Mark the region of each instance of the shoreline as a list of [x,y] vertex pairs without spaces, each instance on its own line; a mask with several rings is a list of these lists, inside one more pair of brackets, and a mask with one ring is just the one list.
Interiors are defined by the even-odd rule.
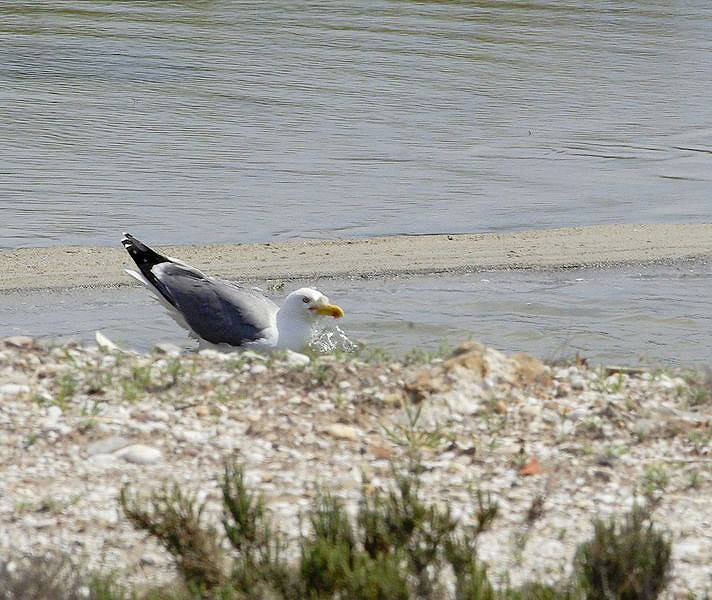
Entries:
[[[414,235],[330,240],[306,240],[270,243],[155,246],[170,256],[174,256],[210,274],[233,280],[252,281],[365,277],[369,278],[409,275],[475,272],[489,270],[511,270],[614,267],[635,264],[651,264],[712,256],[712,224],[616,224],[554,229],[543,229],[504,233]],[[131,282],[123,269],[134,265],[121,247],[115,247],[53,247],[0,250],[0,291],[37,291],[41,290],[121,286]],[[152,246],[150,236],[135,230],[136,236]]]

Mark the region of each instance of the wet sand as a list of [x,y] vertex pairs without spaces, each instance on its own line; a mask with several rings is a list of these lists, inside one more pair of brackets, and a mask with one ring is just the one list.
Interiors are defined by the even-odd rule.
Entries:
[[[645,225],[609,225],[503,233],[451,235],[397,236],[340,240],[311,240],[275,243],[159,247],[161,251],[194,265],[208,273],[236,280],[308,279],[312,277],[373,277],[403,274],[458,273],[497,269],[542,269],[610,266],[651,263],[712,256],[712,224],[649,224]],[[134,266],[125,251],[119,247],[117,234],[117,248],[75,247],[30,248],[0,251],[0,290],[26,290],[125,285],[132,281],[121,269]],[[137,230],[132,233],[150,245],[150,235]]]

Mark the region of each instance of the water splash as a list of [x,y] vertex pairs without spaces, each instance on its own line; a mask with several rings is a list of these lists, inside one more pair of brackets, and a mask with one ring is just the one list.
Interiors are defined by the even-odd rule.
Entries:
[[315,331],[309,344],[312,349],[319,353],[348,352],[354,352],[358,347],[356,343],[352,342],[343,330],[338,326],[334,326],[328,328],[320,329]]

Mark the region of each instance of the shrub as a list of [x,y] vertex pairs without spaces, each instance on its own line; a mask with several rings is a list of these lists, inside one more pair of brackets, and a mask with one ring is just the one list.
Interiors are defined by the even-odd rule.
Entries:
[[636,505],[619,526],[612,518],[609,522],[595,520],[593,538],[579,546],[574,560],[575,576],[585,599],[592,600],[650,600],[658,597],[668,582],[671,569],[671,544],[668,538],[654,529],[647,510]]
[[190,588],[209,590],[221,584],[223,580],[222,558],[218,543],[217,532],[211,527],[205,527],[201,523],[205,505],[199,505],[194,497],[183,493],[178,485],[155,492],[148,500],[130,497],[127,487],[122,490],[119,501],[124,512],[133,526],[150,534],[173,556],[180,574]]
[[147,596],[151,598],[201,598],[273,600],[445,600],[646,600],[656,598],[667,584],[670,568],[670,541],[653,529],[648,512],[637,506],[621,523],[596,521],[593,539],[578,547],[572,579],[553,586],[532,582],[518,588],[496,587],[490,580],[486,566],[478,559],[477,547],[479,535],[490,527],[498,512],[497,504],[477,490],[472,527],[461,526],[448,509],[422,500],[418,465],[411,462],[405,470],[393,469],[393,486],[385,493],[363,493],[355,520],[350,520],[342,502],[329,494],[320,494],[307,516],[309,528],[300,541],[298,561],[292,563],[284,557],[285,540],[271,525],[263,497],[248,490],[242,468],[234,464],[226,466],[221,484],[223,505],[222,526],[229,550],[222,553],[217,531],[202,524],[203,505],[176,487],[159,490],[146,501],[132,499],[124,489],[120,502],[133,525],[153,535],[172,555],[184,584],[183,591]]
[[124,588],[109,577],[88,576],[78,571],[66,555],[58,554],[49,554],[44,556],[24,557],[0,562],[0,597],[4,600],[128,600],[130,597]]

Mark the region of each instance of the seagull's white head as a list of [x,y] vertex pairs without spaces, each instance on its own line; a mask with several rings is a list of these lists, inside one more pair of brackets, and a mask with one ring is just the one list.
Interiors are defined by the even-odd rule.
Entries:
[[293,315],[312,322],[321,316],[329,316],[337,319],[343,317],[345,313],[339,306],[330,303],[328,297],[316,290],[309,288],[300,288],[287,296],[280,310],[280,313]]

